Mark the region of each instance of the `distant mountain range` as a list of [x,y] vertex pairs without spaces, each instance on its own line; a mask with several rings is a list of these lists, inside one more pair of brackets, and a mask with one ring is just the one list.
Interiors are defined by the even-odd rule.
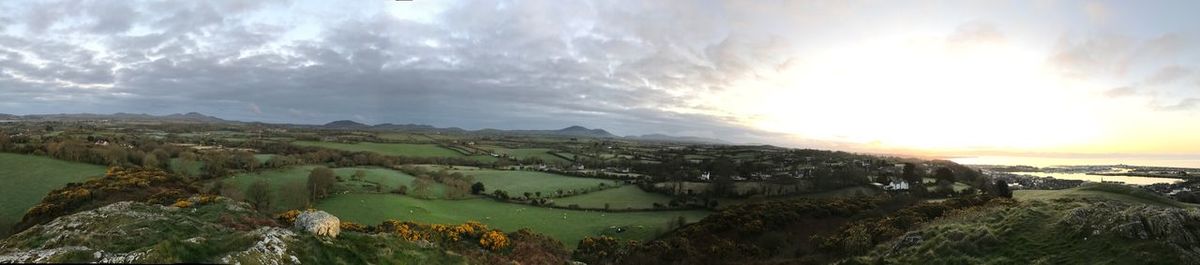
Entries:
[[159,116],[146,114],[123,113],[105,114],[79,113],[77,114],[40,114],[22,115],[0,114],[0,119],[9,120],[29,120],[33,121],[44,120],[76,121],[83,120],[110,120],[133,121],[185,122],[206,123],[223,123],[236,122],[194,112],[183,114],[179,113]]
[[[431,125],[417,124],[398,124],[386,123],[370,125],[350,120],[340,120],[320,125],[278,124],[283,126],[340,130],[392,130],[418,132],[439,132],[514,135],[537,135],[571,137],[612,138],[645,141],[720,144],[728,144],[728,142],[716,139],[698,137],[678,136],[673,136],[661,134],[649,134],[638,136],[617,136],[603,129],[592,129],[581,126],[570,126],[562,129],[552,130],[509,130],[493,129],[467,130],[455,127],[440,128]],[[220,123],[267,124],[256,122],[248,123],[223,119],[194,112],[181,114],[157,115],[125,113],[103,114],[82,113],[76,114],[48,114],[14,115],[0,113],[0,120],[57,121],[112,120],[121,121],[143,121],[166,122],[195,123]]]

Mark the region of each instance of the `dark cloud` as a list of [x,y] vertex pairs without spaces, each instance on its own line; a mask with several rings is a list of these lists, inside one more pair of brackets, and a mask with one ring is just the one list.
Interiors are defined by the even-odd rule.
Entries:
[[789,58],[779,58],[788,45],[774,36],[740,31],[726,23],[723,10],[703,5],[668,6],[664,3],[502,2],[479,1],[455,4],[430,23],[413,22],[381,13],[322,21],[313,38],[287,39],[292,25],[264,22],[261,16],[291,16],[264,11],[267,6],[284,7],[290,4],[231,1],[116,3],[84,1],[39,3],[17,18],[30,35],[0,37],[1,97],[27,99],[20,102],[4,102],[19,112],[140,112],[159,113],[199,111],[236,119],[315,123],[338,119],[386,122],[413,122],[472,128],[556,128],[576,124],[605,128],[620,134],[666,133],[748,140],[763,139],[765,134],[744,128],[728,117],[679,113],[668,109],[712,110],[691,101],[696,94],[724,90],[730,82],[779,66]]

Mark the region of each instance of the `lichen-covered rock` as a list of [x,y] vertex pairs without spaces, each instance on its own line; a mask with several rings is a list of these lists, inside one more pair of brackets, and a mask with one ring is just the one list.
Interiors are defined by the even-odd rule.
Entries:
[[[464,256],[445,253],[442,248],[425,248],[392,234],[367,234],[344,235],[338,240],[334,240],[260,222],[271,218],[249,209],[247,204],[224,198],[213,198],[184,208],[136,202],[119,202],[95,209],[64,216],[44,224],[34,226],[0,241],[0,263],[150,263],[266,264],[469,264]],[[334,217],[323,212],[313,212],[302,218],[321,234],[335,236],[340,222]]]
[[326,236],[336,238],[340,232],[340,220],[335,216],[323,211],[306,211],[297,216],[295,226],[297,228],[319,236]]
[[1132,239],[1150,239],[1182,245],[1195,245],[1200,242],[1200,236],[1195,228],[1200,226],[1200,212],[1195,209],[1171,208],[1143,205],[1131,205],[1126,203],[1114,201],[1106,201],[1070,210],[1058,223],[1078,233],[1095,235],[1104,234],[1113,234]]

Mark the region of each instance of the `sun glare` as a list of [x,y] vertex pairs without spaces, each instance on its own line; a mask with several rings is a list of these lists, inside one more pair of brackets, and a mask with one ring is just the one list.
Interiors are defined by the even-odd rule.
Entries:
[[798,62],[774,75],[740,83],[738,95],[722,95],[717,98],[734,101],[732,111],[751,118],[742,121],[757,128],[810,138],[871,144],[889,148],[912,148],[932,150],[947,150],[967,148],[1005,148],[1034,149],[1078,143],[1097,136],[1097,124],[1090,105],[1079,96],[1082,92],[1073,81],[1061,78],[1045,66],[1045,55],[1029,52],[1015,45],[1002,42],[974,43],[949,43],[941,38],[906,37],[833,47],[817,53],[796,55]]

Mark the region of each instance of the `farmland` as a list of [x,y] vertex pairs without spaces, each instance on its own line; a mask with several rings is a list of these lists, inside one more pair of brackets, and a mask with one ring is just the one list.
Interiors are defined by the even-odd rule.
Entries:
[[432,144],[408,144],[386,143],[375,143],[367,142],[351,144],[343,143],[326,142],[304,141],[297,141],[292,143],[296,145],[320,147],[340,150],[358,152],[372,152],[386,155],[420,157],[465,157],[461,153]]
[[355,152],[371,152],[386,155],[394,156],[427,157],[465,158],[487,163],[496,161],[496,158],[485,155],[476,155],[468,156],[453,150],[442,147],[435,144],[415,144],[393,143],[380,143],[366,142],[350,144],[346,143],[306,141],[296,141],[291,143],[300,146],[306,146],[327,148],[331,149]]
[[[345,220],[367,224],[376,224],[389,219],[433,223],[459,223],[475,220],[506,231],[528,228],[555,238],[572,248],[584,236],[604,234],[624,239],[648,240],[668,230],[668,224],[682,216],[689,222],[696,222],[711,213],[706,211],[664,211],[613,213],[544,208],[518,204],[498,202],[488,199],[450,200],[424,200],[390,194],[348,194],[336,196],[322,201],[315,206]],[[616,232],[616,228],[623,228],[624,232]]]
[[13,223],[17,222],[28,209],[38,203],[48,192],[71,182],[81,182],[89,178],[102,176],[105,172],[105,167],[80,163],[62,161],[38,156],[0,153],[0,179],[7,185],[0,185],[0,226],[4,227],[0,234],[7,234],[7,228]]
[[582,208],[601,209],[599,208],[620,209],[646,209],[653,208],[654,203],[658,203],[662,205],[667,205],[671,198],[663,194],[646,192],[633,185],[626,185],[617,188],[609,189],[573,196],[556,199],[555,203],[560,206],[577,205]]
[[525,192],[534,193],[540,192],[545,196],[556,193],[561,190],[565,192],[574,190],[587,191],[602,188],[601,184],[608,186],[618,185],[614,181],[608,180],[572,177],[533,171],[482,170],[453,170],[451,171],[473,176],[475,180],[483,183],[488,190],[503,190],[514,196],[519,196]]
[[554,149],[540,148],[521,148],[517,149],[501,148],[494,148],[493,150],[497,153],[507,155],[517,159],[537,158],[547,163],[570,163],[570,161],[554,155],[550,153]]

